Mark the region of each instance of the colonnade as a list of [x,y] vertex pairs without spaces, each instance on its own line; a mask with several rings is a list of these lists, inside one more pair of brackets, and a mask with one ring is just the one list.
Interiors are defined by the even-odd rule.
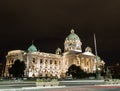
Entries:
[[65,65],[69,65],[68,66],[66,69],[66,71],[67,71],[69,67],[73,64],[77,65],[75,66],[80,66],[82,70],[88,73],[92,73],[95,72],[95,66],[96,68],[95,64],[96,65],[94,58],[95,57],[89,56],[85,56],[81,55],[83,56],[79,55],[73,55],[75,54],[71,55],[65,55],[65,60],[64,58],[65,64]]

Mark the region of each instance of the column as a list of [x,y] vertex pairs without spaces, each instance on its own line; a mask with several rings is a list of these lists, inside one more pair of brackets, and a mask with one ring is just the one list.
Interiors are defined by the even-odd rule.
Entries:
[[27,54],[27,59],[26,70],[27,68],[26,72],[26,76],[29,77],[29,65],[30,59],[29,58],[29,54]]
[[90,70],[93,74],[93,61],[91,57],[90,62]]

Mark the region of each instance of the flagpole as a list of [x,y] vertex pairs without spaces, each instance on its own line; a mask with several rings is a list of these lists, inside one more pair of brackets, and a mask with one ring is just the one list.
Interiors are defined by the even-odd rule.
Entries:
[[96,39],[95,32],[94,34],[94,40],[95,52],[96,58],[97,56],[97,50]]
[[95,52],[96,64],[96,78],[99,79],[100,79],[100,73],[98,69],[98,63],[97,56],[98,58],[97,50],[97,46],[95,32],[94,35],[94,40]]

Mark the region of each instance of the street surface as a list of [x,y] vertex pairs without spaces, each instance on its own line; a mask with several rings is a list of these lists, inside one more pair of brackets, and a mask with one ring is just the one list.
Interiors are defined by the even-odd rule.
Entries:
[[42,87],[44,86],[38,87],[14,87],[16,86],[9,88],[8,86],[8,89],[6,85],[6,88],[0,88],[0,91],[120,91],[120,84],[119,86],[115,85],[112,86],[50,86]]
[[[20,80],[16,81],[17,80],[13,81],[1,81],[0,84],[0,91],[120,91],[120,84],[111,84],[107,85],[103,84],[104,85],[96,84],[97,85],[90,84],[92,82],[87,82],[89,81],[85,82],[89,84],[83,84],[85,81],[81,81],[83,82],[76,80],[78,81],[69,81],[65,82],[67,81],[61,81],[64,83],[69,83],[69,85],[65,85],[63,84],[60,86],[37,86],[36,88],[36,84],[35,81],[18,81]],[[97,82],[95,81],[93,80],[93,82]],[[76,85],[74,84],[72,83],[76,83]]]

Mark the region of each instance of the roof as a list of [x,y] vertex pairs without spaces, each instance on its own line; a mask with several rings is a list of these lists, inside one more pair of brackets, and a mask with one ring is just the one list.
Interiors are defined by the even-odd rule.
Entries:
[[14,54],[18,53],[16,54],[20,53],[24,53],[24,51],[22,50],[11,50],[13,51],[9,51],[8,54],[8,55],[16,53]]
[[85,52],[82,54],[90,56],[96,56],[94,54],[88,51],[89,52]]
[[71,29],[71,35],[70,33],[66,39],[71,40],[80,40],[80,38],[78,37],[79,36],[74,33],[74,29]]

